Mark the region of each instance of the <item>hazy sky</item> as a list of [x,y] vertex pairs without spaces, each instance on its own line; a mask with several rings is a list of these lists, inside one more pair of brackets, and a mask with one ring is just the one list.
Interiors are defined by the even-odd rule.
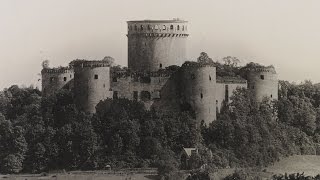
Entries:
[[41,67],[41,62],[45,59],[50,60],[50,66],[67,65],[69,61],[77,58],[92,59],[100,59],[108,55],[114,57],[119,65],[127,65],[127,52],[126,21],[131,20],[158,19],[170,19],[178,17],[189,21],[188,29],[190,34],[188,42],[188,56],[190,60],[196,58],[201,51],[205,51],[214,59],[219,59],[225,56],[235,56],[241,59],[244,63],[252,61],[267,65],[274,64],[281,80],[298,81],[310,79],[314,82],[320,82],[320,0],[314,0],[187,0],[98,0],[0,0],[0,90],[13,84],[23,85],[37,84]]

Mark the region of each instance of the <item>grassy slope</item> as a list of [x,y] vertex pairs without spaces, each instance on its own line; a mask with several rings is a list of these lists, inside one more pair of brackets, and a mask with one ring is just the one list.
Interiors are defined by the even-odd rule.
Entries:
[[320,156],[312,155],[295,155],[284,159],[267,168],[268,173],[269,172],[273,172],[275,174],[281,173],[284,174],[285,172],[290,173],[300,173],[304,172],[307,175],[315,175],[320,174]]

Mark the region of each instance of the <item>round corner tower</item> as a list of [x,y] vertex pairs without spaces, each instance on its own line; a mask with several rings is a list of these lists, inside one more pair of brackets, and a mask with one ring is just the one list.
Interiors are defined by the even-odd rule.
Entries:
[[42,69],[41,74],[42,78],[42,92],[43,96],[48,96],[53,94],[57,91],[63,88],[70,89],[73,87],[72,80],[74,75],[74,71],[68,67],[61,67],[59,68],[46,68]]
[[274,67],[273,66],[270,66],[266,67],[258,67],[247,69],[246,70],[246,75],[248,83],[248,88],[253,94],[256,101],[260,102],[264,99],[262,98],[278,99],[278,77]]
[[127,33],[128,41],[128,65],[129,69],[140,71],[156,71],[163,68],[173,65],[181,66],[186,59],[186,43],[188,35],[188,30],[187,21],[176,19],[171,20],[155,20],[133,21],[128,21],[128,35]]
[[195,112],[197,122],[203,122],[207,125],[216,119],[216,99],[215,95],[216,89],[216,67],[209,65],[202,65],[198,63],[192,62],[185,62],[182,66],[180,73],[180,85],[182,96],[182,100],[186,101],[193,109]]
[[102,100],[104,100],[110,97],[110,67],[106,62],[100,61],[75,60],[71,63],[74,68],[74,83],[75,103],[79,109],[86,111],[84,112],[95,113],[96,111],[96,105]]

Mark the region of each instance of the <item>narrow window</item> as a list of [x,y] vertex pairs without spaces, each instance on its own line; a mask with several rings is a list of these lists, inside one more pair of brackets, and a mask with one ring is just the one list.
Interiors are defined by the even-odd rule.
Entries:
[[271,99],[273,97],[271,93]]
[[193,74],[191,74],[191,79],[195,79],[195,75]]
[[160,65],[160,68],[162,68],[162,64],[160,63],[159,67]]
[[170,25],[170,30],[173,30],[174,28],[174,26],[172,25]]
[[140,28],[141,32],[143,29],[143,25],[141,25]]
[[158,30],[158,25],[155,25],[155,30]]
[[229,92],[228,85],[225,85],[225,101],[228,102],[229,102]]
[[184,31],[184,24],[182,27],[182,31]]
[[105,84],[103,84],[104,89],[105,88]]
[[260,77],[263,81],[264,79],[264,75],[260,75]]
[[203,98],[203,94],[201,92],[200,96],[202,100]]
[[149,30],[151,30],[150,25],[148,25],[147,28]]
[[55,78],[53,77],[51,77],[50,80],[50,82],[53,82]]
[[163,26],[163,30],[166,30],[166,26],[164,24]]
[[138,99],[138,91],[133,91],[133,100],[137,101]]
[[252,87],[253,90],[255,88],[253,84]]
[[117,82],[117,77],[114,77],[112,78],[113,82]]
[[98,75],[96,73],[94,76],[94,79],[98,79]]
[[135,25],[134,28],[134,30],[137,30],[137,25]]
[[66,81],[67,81],[67,77],[64,77],[63,80]]
[[178,30],[180,30],[180,26],[178,24],[177,29]]
[[209,79],[211,82],[211,76],[209,74]]
[[141,97],[142,102],[143,101],[147,101],[151,99],[151,95],[149,91],[141,91],[141,95],[140,93]]
[[113,93],[113,99],[118,99],[118,93],[119,92],[115,91]]

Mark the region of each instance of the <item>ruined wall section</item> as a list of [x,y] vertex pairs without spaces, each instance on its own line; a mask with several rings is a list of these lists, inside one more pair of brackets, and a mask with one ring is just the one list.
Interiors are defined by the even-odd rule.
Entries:
[[247,88],[247,81],[244,79],[236,77],[217,77],[216,96],[216,104],[217,112],[220,112],[222,106],[231,102],[230,97],[232,97],[234,93],[234,91],[238,88]]
[[187,21],[177,20],[167,20],[151,21],[148,20],[144,21],[128,21],[128,66],[130,70],[137,71],[156,71],[162,69],[171,65],[176,65],[181,66],[186,59],[186,43],[188,35],[187,26]]
[[72,66],[74,67],[75,76],[74,77],[74,84],[75,102],[78,108],[90,113],[96,113],[96,106],[100,101],[111,97],[110,86],[110,68],[105,62],[101,61],[93,61],[77,60],[72,62]]
[[66,67],[62,67],[58,68],[46,68],[42,69],[41,73],[42,77],[42,92],[43,96],[48,96],[53,94],[59,90],[63,88],[65,88],[71,90],[73,87],[73,81],[74,73],[73,69]]
[[205,124],[209,124],[216,119],[216,67],[209,65],[203,65],[196,63],[185,63],[181,68],[180,76],[181,78],[179,86],[181,87],[181,99],[189,103],[195,112],[197,121],[200,122],[204,121]]
[[252,92],[254,97],[258,102],[262,101],[264,97],[267,97],[271,99],[278,99],[278,77],[276,72],[273,66],[268,66],[270,67],[262,67],[256,68],[246,69],[246,75],[248,82],[248,89]]
[[140,73],[116,72],[112,74],[111,90],[113,91],[113,98],[126,98],[130,100],[135,100],[143,102],[146,108],[149,110],[155,101],[159,101],[166,96],[162,91],[168,80],[170,79],[172,72],[162,72]]

